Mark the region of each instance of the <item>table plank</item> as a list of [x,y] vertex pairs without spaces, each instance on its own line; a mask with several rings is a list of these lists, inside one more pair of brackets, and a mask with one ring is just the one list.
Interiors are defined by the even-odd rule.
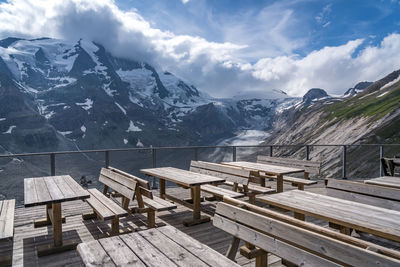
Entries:
[[145,267],[146,266],[130,248],[126,244],[119,236],[115,236],[113,237],[100,239],[99,242],[103,248],[107,253],[114,263],[118,266],[136,266],[141,267],[141,266]]
[[77,196],[76,195],[74,191],[69,185],[67,181],[64,179],[66,179],[65,176],[54,176],[53,179],[54,182],[58,187],[63,194],[66,200],[73,199]]
[[74,191],[75,195],[75,198],[73,199],[82,199],[89,198],[89,196],[88,192],[81,187],[71,176],[67,175],[65,177],[63,176],[66,184],[68,184],[70,188]]
[[15,199],[9,199],[11,200],[6,200],[0,201],[0,240],[13,237],[14,227],[14,219],[15,203]]
[[53,203],[58,202],[59,202],[64,199],[64,195],[57,185],[54,180],[54,177],[47,177],[42,180],[45,182],[45,183],[49,193],[53,201]]
[[196,173],[180,169],[169,167],[164,167],[160,168],[142,169],[140,171],[145,174],[151,176],[157,177],[163,179],[188,187],[199,185],[214,183],[221,183],[225,181],[225,179],[212,176],[203,174]]
[[89,267],[94,266],[112,267],[116,266],[103,248],[100,244],[98,240],[96,240],[86,243],[82,243],[77,246],[77,250],[81,257],[84,264]]
[[166,237],[156,229],[150,229],[150,230],[138,232],[139,235],[143,237],[164,254],[179,266],[209,266],[204,262],[195,256],[183,247],[175,242],[171,239]]
[[284,175],[296,173],[300,173],[305,171],[304,169],[289,167],[288,167],[273,165],[258,163],[250,162],[238,161],[236,162],[225,162],[221,163],[223,164],[240,167],[251,170],[259,172],[262,172],[268,175]]
[[24,179],[24,202],[25,206],[30,205],[37,202],[38,201],[36,189],[34,179],[36,178],[28,178]]
[[384,177],[373,178],[375,179],[364,180],[364,183],[368,184],[372,184],[382,186],[400,189],[400,177],[386,176],[382,176]]
[[293,190],[278,194],[256,197],[260,201],[272,205],[332,222],[344,226],[400,242],[400,212],[364,204],[308,192],[296,190]]
[[132,234],[122,235],[120,237],[139,258],[148,266],[159,267],[157,266],[173,267],[178,266],[166,256],[143,237],[136,233]]
[[39,177],[39,178],[34,179],[35,189],[36,187],[37,198],[37,202],[41,204],[45,204],[52,203],[52,198],[46,185],[45,181],[43,177]]
[[171,226],[161,227],[156,229],[164,235],[163,239],[168,238],[172,239],[175,242],[179,244],[187,250],[211,266],[218,266],[225,267],[238,266],[233,262],[226,257],[222,255],[216,251],[185,234],[180,231],[176,228]]

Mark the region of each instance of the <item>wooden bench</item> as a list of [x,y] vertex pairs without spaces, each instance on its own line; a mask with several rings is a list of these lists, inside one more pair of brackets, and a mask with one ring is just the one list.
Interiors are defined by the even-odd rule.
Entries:
[[130,212],[137,213],[142,213],[147,212],[147,227],[151,228],[155,227],[155,212],[159,212],[178,208],[176,205],[168,201],[153,195],[153,193],[150,189],[150,186],[148,181],[140,178],[118,169],[111,167],[107,167],[111,172],[124,177],[131,180],[135,181],[137,185],[135,193],[138,206],[136,207],[129,207],[129,199],[123,199],[123,207]]
[[298,220],[283,214],[234,199],[224,198],[224,202],[218,203],[213,221],[213,225],[232,235],[233,239],[226,255],[229,259],[234,260],[241,239],[256,246],[260,250],[256,257],[256,266],[267,266],[267,252],[271,253],[281,258],[283,263],[287,265],[306,266],[400,266],[400,252],[377,245],[366,241],[342,234],[326,228],[310,223]]
[[249,196],[249,203],[255,203],[255,196],[259,194],[266,194],[273,193],[277,192],[273,189],[256,185],[249,184],[249,180],[251,173],[250,171],[241,168],[214,163],[199,161],[191,161],[190,171],[209,175],[225,179],[227,181],[223,184],[227,185],[232,186],[232,190],[225,189],[214,185],[202,185],[200,190],[212,194],[221,198],[225,196],[233,198],[239,198],[245,196]]
[[[11,241],[13,239],[14,233],[14,219],[15,203],[15,199],[10,199],[12,200],[1,200],[0,203],[0,241],[3,242]],[[0,266],[6,266],[11,265],[12,256],[12,252],[11,251],[11,255],[5,255],[1,254],[0,257]]]
[[[90,194],[90,198],[85,200],[93,209],[93,213],[84,214],[82,215],[84,219],[89,219],[97,216],[100,219],[104,221],[107,220],[111,220],[111,235],[116,235],[120,233],[119,224],[119,218],[127,216],[128,214],[127,210],[123,208],[126,207],[125,203],[125,199],[133,199],[135,195],[136,186],[137,182],[127,178],[122,175],[117,174],[105,168],[102,168],[99,177],[99,181],[104,184],[103,193],[96,189],[87,189]],[[123,206],[122,208],[121,206],[111,199],[107,193],[109,188],[111,188],[116,191],[124,197]]]
[[400,211],[400,189],[379,186],[377,185],[366,184],[361,182],[349,181],[346,180],[332,179],[329,178],[325,180],[327,192],[327,195],[330,196],[343,199],[357,202],[389,209]]
[[313,181],[309,180],[309,173],[320,176],[321,166],[321,162],[305,160],[294,159],[290,158],[274,157],[259,155],[257,157],[257,163],[267,164],[271,164],[279,166],[291,167],[300,168],[305,170],[304,175],[304,179],[300,178],[293,177],[287,176],[283,176],[283,181],[292,183],[293,186],[298,186],[298,190],[304,190],[304,186],[312,185],[317,183],[317,181]]

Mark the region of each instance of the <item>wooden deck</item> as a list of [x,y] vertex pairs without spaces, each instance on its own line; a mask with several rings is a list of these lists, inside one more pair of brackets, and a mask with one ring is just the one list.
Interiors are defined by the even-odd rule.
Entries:
[[[52,230],[51,226],[38,228],[34,228],[33,220],[45,217],[45,206],[38,206],[29,208],[17,207],[15,211],[15,232],[13,242],[6,242],[0,243],[0,254],[13,252],[13,266],[82,266],[82,262],[78,254],[75,250],[48,256],[41,257],[37,257],[37,247],[52,242]],[[172,225],[187,234],[204,244],[209,246],[222,254],[226,252],[232,237],[224,232],[212,226],[212,222],[202,224],[189,227],[185,227],[182,223],[183,219],[192,216],[192,211],[183,206],[179,205],[177,209],[157,213],[156,223],[159,225],[165,224]],[[98,238],[102,233],[110,231],[110,227],[109,222],[103,222],[99,220],[91,220],[83,221],[81,214],[91,211],[90,206],[81,200],[63,203],[62,208],[63,216],[66,216],[66,222],[63,226],[63,240],[77,239],[81,242],[91,241]],[[129,228],[137,231],[146,229],[146,215],[134,214],[120,220],[121,229],[125,229]],[[184,198],[189,197],[189,192],[180,188],[167,188],[168,193],[180,198]],[[215,209],[215,202],[202,202],[202,213],[212,216]],[[254,266],[254,260],[249,260],[245,258],[238,253],[236,259],[241,266]],[[317,184],[305,189],[313,192],[324,193],[324,189],[323,180]],[[269,266],[282,266],[280,259],[273,255],[269,255]],[[296,188],[285,183],[284,189],[287,190]],[[313,219],[313,222],[320,224],[324,223]],[[381,240],[376,240],[381,244]]]

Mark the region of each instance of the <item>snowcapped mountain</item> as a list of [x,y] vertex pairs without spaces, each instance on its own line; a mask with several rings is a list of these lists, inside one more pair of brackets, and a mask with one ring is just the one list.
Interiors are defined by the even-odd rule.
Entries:
[[[75,42],[45,38],[30,40],[14,38],[7,38],[0,41],[0,150],[6,151],[19,152],[68,149],[79,149],[146,146],[212,144],[235,136],[238,131],[249,129],[268,130],[272,124],[271,118],[281,107],[299,99],[285,98],[268,100],[257,98],[214,99],[170,73],[158,71],[147,63],[113,56],[102,45],[82,39]],[[283,92],[277,91],[277,95],[285,96]]]

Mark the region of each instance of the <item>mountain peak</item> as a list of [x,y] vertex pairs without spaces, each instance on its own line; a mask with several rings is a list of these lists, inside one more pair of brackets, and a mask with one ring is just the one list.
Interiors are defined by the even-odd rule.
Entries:
[[303,97],[303,101],[305,104],[309,104],[314,100],[324,98],[329,96],[326,91],[320,88],[311,88]]

